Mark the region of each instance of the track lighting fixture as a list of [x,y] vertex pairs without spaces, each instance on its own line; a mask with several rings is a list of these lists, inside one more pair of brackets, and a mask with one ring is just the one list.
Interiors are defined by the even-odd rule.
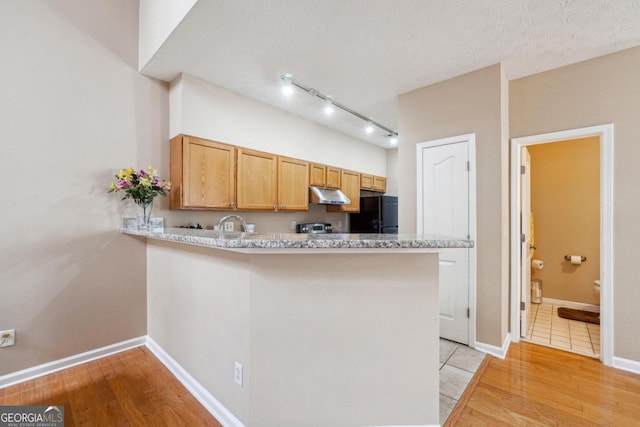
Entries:
[[292,79],[291,74],[285,74],[280,77],[282,82],[282,92],[287,96],[293,95],[294,87],[302,90],[312,96],[322,99],[324,102],[324,113],[331,116],[336,107],[357,117],[365,122],[365,132],[368,134],[372,134],[376,128],[384,131],[389,138],[389,143],[396,146],[398,134],[397,132],[363,115],[344,105],[339,103],[318,91],[318,90],[306,86]]

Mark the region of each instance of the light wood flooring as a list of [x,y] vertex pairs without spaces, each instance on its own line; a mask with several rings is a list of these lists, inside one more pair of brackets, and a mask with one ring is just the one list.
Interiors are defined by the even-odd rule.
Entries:
[[587,357],[525,342],[511,345],[505,361],[490,356],[481,368],[447,421],[446,426],[492,426],[640,426],[640,375],[630,373],[604,366],[597,360]]
[[[487,356],[444,426],[640,426],[640,376],[604,366],[597,360],[551,348],[523,342],[512,345],[505,361]],[[221,426],[144,346],[0,390],[0,405],[65,405],[65,426],[216,426]]]
[[81,365],[0,390],[0,406],[11,405],[64,405],[65,427],[78,426],[221,426],[210,414],[144,346]]

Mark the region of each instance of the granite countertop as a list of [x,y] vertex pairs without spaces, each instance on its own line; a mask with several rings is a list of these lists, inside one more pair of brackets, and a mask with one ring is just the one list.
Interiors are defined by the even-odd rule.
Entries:
[[473,241],[440,236],[397,234],[318,234],[314,235],[287,233],[260,233],[222,232],[210,230],[178,228],[165,228],[160,230],[121,229],[122,233],[154,239],[235,251],[239,252],[256,253],[294,252],[301,249],[322,250],[380,250],[384,252],[394,251],[405,252],[435,252],[439,249],[448,248],[473,248]]

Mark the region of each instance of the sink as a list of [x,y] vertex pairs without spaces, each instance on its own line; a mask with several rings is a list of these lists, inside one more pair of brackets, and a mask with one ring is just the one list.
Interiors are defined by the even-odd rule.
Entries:
[[214,237],[219,239],[230,240],[238,240],[244,237],[245,233],[243,232],[229,232],[218,230],[214,230]]

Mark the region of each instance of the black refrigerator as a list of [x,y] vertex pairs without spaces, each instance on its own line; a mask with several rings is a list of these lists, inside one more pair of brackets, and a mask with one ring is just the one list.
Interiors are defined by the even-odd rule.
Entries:
[[374,196],[370,197],[360,197],[360,213],[354,214],[349,214],[350,233],[375,233],[398,234],[398,198],[394,196]]

